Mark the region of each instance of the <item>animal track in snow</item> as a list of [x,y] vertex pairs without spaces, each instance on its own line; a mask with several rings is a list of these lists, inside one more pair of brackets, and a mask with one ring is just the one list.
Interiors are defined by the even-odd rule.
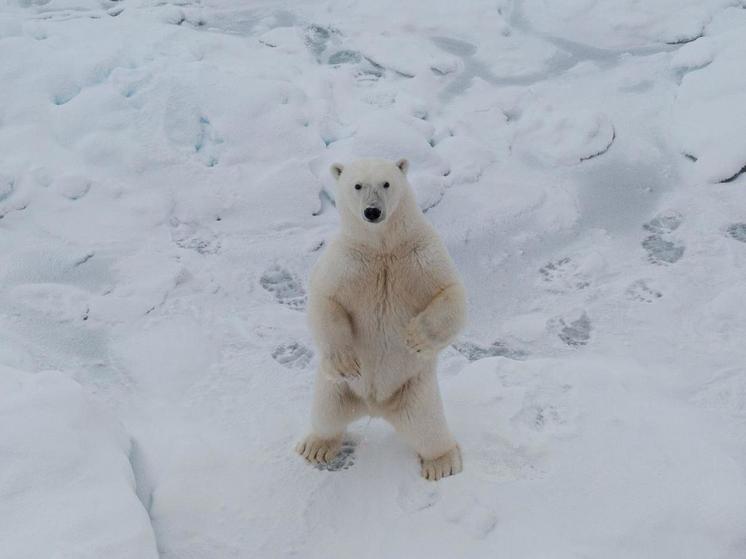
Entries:
[[356,51],[350,50],[341,50],[331,54],[327,62],[329,65],[350,64],[358,63],[362,61],[362,57],[360,53]]
[[589,279],[581,272],[577,263],[569,257],[563,257],[557,260],[549,262],[540,268],[539,271],[543,284],[551,291],[557,293],[565,293],[573,291],[579,291],[586,288],[590,285]]
[[494,511],[481,503],[473,497],[468,495],[457,495],[448,501],[443,503],[444,507],[444,517],[450,522],[462,527],[474,537],[478,539],[483,539],[489,535],[495,528],[497,524],[497,517]]
[[438,485],[418,478],[415,483],[407,481],[400,486],[397,497],[397,503],[402,510],[407,513],[412,513],[426,509],[431,507],[437,503],[440,497],[437,486]]
[[648,252],[648,260],[655,264],[672,264],[680,260],[684,253],[685,246],[674,241],[669,241],[657,234],[646,237],[642,243],[642,247]]
[[209,254],[216,254],[220,251],[221,245],[220,240],[216,234],[208,229],[191,222],[183,222],[174,216],[170,221],[172,238],[175,244],[181,248],[192,250],[204,255]]
[[643,229],[654,234],[646,237],[642,242],[642,246],[646,251],[650,262],[656,264],[671,264],[680,260],[684,253],[685,249],[684,245],[677,241],[669,239],[668,235],[679,227],[683,220],[681,214],[674,212],[666,212],[659,215],[643,225]]
[[654,288],[651,288],[645,280],[640,279],[632,283],[625,292],[627,298],[633,301],[651,303],[662,297],[662,293]]
[[288,368],[298,368],[302,369],[308,367],[313,356],[313,352],[304,345],[297,342],[290,342],[278,346],[273,350],[272,355],[273,359],[282,365]]
[[660,214],[648,222],[643,225],[644,229],[656,234],[664,234],[669,233],[677,229],[682,223],[683,219],[682,215],[677,212],[669,212]]
[[334,40],[339,33],[338,31],[329,27],[325,27],[315,24],[313,24],[305,29],[305,44],[318,61],[321,61],[322,55],[327,48],[329,42]]
[[284,268],[278,265],[274,265],[266,270],[260,278],[260,285],[267,291],[273,294],[276,300],[280,303],[296,310],[304,310],[306,302],[306,294],[301,281],[296,275]]
[[553,404],[544,405],[532,404],[522,409],[513,419],[523,424],[529,428],[536,431],[542,431],[549,426],[565,423],[561,411]]
[[346,470],[353,466],[355,462],[355,454],[356,442],[349,440],[344,440],[337,456],[328,464],[317,464],[316,466],[317,470],[334,472],[342,470]]
[[576,347],[586,345],[589,341],[592,328],[591,321],[584,311],[578,318],[567,323],[564,318],[560,318],[555,322],[559,328],[558,336],[567,346]]
[[500,341],[496,341],[489,346],[484,346],[471,342],[466,341],[453,344],[453,347],[463,355],[470,361],[474,361],[490,357],[502,356],[512,359],[521,360],[527,358],[527,353],[519,349],[512,348]]
[[570,384],[540,386],[528,392],[525,396],[522,408],[510,419],[514,424],[539,435],[553,437],[559,435],[565,435],[574,433],[576,429],[576,406],[574,402],[574,389]]
[[746,243],[746,223],[735,223],[728,226],[726,230],[727,234],[732,238],[738,241]]

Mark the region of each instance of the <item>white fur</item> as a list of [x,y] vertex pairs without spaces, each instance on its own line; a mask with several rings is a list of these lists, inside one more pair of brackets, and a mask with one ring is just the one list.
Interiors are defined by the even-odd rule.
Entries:
[[[319,259],[311,275],[308,308],[311,329],[321,358],[316,380],[312,416],[312,432],[296,449],[311,462],[328,462],[337,455],[346,426],[352,421],[364,415],[380,416],[389,421],[420,456],[423,476],[433,480],[462,470],[460,451],[447,426],[436,377],[437,353],[452,341],[465,322],[465,292],[452,261],[436,232],[422,215],[406,177],[407,161],[361,160],[346,166],[336,164],[330,169],[337,180],[336,204],[341,216],[341,230]],[[362,212],[371,205],[381,210],[381,221],[369,223]]]

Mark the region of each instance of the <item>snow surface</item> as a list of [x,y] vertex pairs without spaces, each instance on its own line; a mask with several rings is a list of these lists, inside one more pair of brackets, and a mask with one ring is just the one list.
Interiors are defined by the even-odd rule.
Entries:
[[[9,0],[0,11],[0,446],[0,558],[97,557],[225,558],[230,557],[434,557],[743,559],[746,555],[746,149],[746,5],[740,0],[515,0],[444,2],[151,0]],[[435,484],[420,479],[416,456],[378,419],[353,424],[343,453],[333,466],[316,470],[292,453],[293,443],[306,432],[315,356],[304,318],[308,270],[338,225],[328,164],[361,156],[408,157],[420,205],[447,242],[469,290],[470,318],[466,333],[442,355],[440,376],[448,417],[464,451],[465,472]]]

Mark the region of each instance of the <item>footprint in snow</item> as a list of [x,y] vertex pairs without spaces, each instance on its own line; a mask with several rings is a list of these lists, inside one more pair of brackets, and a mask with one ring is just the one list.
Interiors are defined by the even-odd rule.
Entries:
[[296,310],[304,310],[306,302],[306,294],[301,281],[296,275],[284,268],[278,265],[274,265],[266,270],[260,278],[260,285],[267,291],[273,294],[276,300],[280,303]]
[[511,422],[517,427],[527,430],[532,436],[537,436],[541,438],[571,435],[576,432],[576,421],[577,413],[576,392],[573,386],[567,383],[559,384],[553,384],[548,382],[531,389],[526,393],[520,410],[511,418]]
[[312,24],[306,28],[304,35],[305,43],[307,47],[316,58],[320,62],[322,55],[327,48],[330,41],[334,41],[338,33],[335,29],[328,27],[324,27],[316,24]]
[[669,235],[681,225],[683,218],[678,212],[664,212],[643,225],[643,229],[652,233],[642,241],[642,246],[646,251],[650,262],[656,264],[672,264],[681,259],[685,251],[685,246],[678,241],[670,239]]
[[408,480],[399,487],[397,498],[397,502],[402,511],[408,513],[412,513],[432,507],[437,503],[440,497],[437,484],[422,479],[418,476],[414,482]]
[[539,269],[541,280],[544,285],[549,291],[559,293],[564,293],[583,290],[590,285],[589,279],[580,271],[579,266],[571,257],[563,257],[557,260],[550,261]]
[[645,280],[640,279],[632,283],[625,292],[627,299],[639,302],[652,303],[662,297],[662,293],[659,291],[649,286]]
[[272,351],[272,356],[275,361],[287,368],[294,369],[304,369],[309,365],[313,356],[312,350],[298,342],[289,342],[278,346]]
[[189,222],[183,222],[176,218],[172,218],[169,223],[171,227],[171,237],[175,244],[181,248],[191,250],[203,255],[212,254],[216,254],[220,251],[221,245],[220,238],[212,231],[195,223]]
[[461,527],[477,539],[483,539],[493,532],[497,525],[497,517],[494,511],[480,502],[472,496],[468,495],[458,494],[451,499],[443,502],[444,514],[446,520]]
[[342,470],[346,470],[353,466],[355,462],[355,452],[356,442],[351,440],[344,440],[339,453],[329,464],[318,464],[315,466],[317,470],[334,472]]
[[592,330],[592,325],[587,313],[583,312],[574,320],[562,318],[562,317],[551,320],[549,325],[551,329],[557,330],[558,337],[566,344],[571,347],[579,347],[587,344],[590,339],[590,334]]
[[729,236],[734,239],[738,241],[746,243],[746,223],[736,223],[729,225],[726,231]]
[[350,50],[341,50],[334,53],[329,57],[327,62],[329,65],[352,64],[358,63],[362,61],[362,57],[360,53],[356,51]]
[[647,237],[642,241],[642,246],[646,251],[648,255],[648,259],[651,263],[658,264],[672,264],[681,259],[684,253],[685,249],[684,245],[677,242],[667,240],[660,235],[655,234]]
[[521,360],[527,358],[527,353],[519,349],[512,348],[500,341],[496,341],[489,346],[483,346],[469,341],[465,341],[453,344],[453,347],[470,361],[474,361],[490,357],[502,356],[510,359]]
[[646,230],[656,234],[664,234],[672,232],[680,226],[683,220],[683,218],[681,214],[677,212],[667,212],[660,214],[642,226]]

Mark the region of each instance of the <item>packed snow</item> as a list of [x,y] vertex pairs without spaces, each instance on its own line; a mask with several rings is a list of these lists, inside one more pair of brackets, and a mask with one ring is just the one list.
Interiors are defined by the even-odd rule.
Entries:
[[[440,2],[157,0],[6,0],[0,14],[0,558],[24,558],[433,557],[742,559],[746,553],[746,6],[743,0],[515,0]],[[420,479],[417,458],[385,422],[366,419],[352,425],[341,454],[332,465],[314,469],[293,453],[294,443],[306,432],[316,355],[305,322],[308,271],[338,226],[329,164],[365,156],[408,157],[420,207],[442,235],[470,293],[468,329],[441,357],[439,374],[447,415],[464,454],[464,473],[433,483]]]

